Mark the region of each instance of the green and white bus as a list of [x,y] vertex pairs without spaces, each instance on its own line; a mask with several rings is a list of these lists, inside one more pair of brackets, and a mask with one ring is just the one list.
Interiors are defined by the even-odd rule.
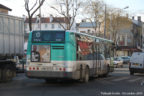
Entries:
[[27,62],[26,75],[30,78],[38,78],[47,80],[50,79],[70,79],[79,80],[84,82],[88,82],[89,78],[90,77],[94,77],[102,75],[106,76],[108,74],[109,70],[109,65],[106,63],[105,59],[105,55],[106,55],[110,56],[111,52],[112,45],[112,41],[98,37],[93,36],[83,33],[73,32],[69,31],[51,30],[44,30],[42,31],[34,31],[30,32],[29,36],[27,52]]

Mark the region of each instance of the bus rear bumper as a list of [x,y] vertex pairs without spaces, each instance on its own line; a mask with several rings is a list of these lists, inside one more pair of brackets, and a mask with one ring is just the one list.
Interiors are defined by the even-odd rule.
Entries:
[[40,71],[27,71],[26,73],[27,77],[32,78],[46,79],[49,78],[62,79],[78,79],[79,76],[78,76],[77,72],[54,72]]

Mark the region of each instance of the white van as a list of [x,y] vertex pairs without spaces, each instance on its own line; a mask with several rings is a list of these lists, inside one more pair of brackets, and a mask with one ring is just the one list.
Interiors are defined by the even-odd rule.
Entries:
[[134,75],[134,73],[144,73],[144,52],[134,52],[131,57],[130,59],[129,70],[131,75]]

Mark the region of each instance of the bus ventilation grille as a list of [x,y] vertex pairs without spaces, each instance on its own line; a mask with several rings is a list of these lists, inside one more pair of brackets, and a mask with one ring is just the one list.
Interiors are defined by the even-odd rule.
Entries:
[[64,49],[64,46],[52,46],[52,49]]

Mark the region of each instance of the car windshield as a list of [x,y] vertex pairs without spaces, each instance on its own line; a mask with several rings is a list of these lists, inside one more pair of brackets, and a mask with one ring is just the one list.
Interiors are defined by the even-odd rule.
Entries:
[[116,57],[118,58],[114,58],[115,61],[119,61],[123,59]]
[[115,61],[119,59],[118,58],[114,58]]
[[123,59],[130,59],[127,57],[120,57]]

